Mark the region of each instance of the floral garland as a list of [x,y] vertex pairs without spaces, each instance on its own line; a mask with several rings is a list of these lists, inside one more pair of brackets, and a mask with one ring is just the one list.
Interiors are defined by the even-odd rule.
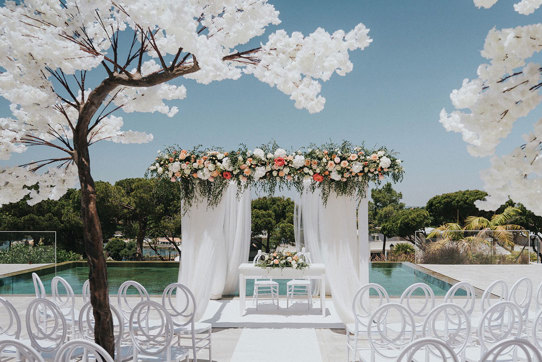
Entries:
[[191,205],[193,200],[199,195],[207,200],[210,206],[217,205],[231,179],[237,181],[239,191],[250,186],[255,186],[271,194],[277,189],[293,186],[299,191],[303,190],[305,181],[309,181],[311,190],[320,189],[325,204],[330,193],[334,192],[338,195],[364,197],[369,181],[379,183],[387,177],[396,182],[401,180],[404,172],[401,161],[385,148],[369,150],[361,146],[353,146],[346,141],[339,145],[329,144],[289,153],[275,144],[267,145],[251,150],[244,147],[234,151],[213,150],[209,149],[203,150],[196,148],[190,151],[171,146],[159,154],[148,170],[147,176],[168,179],[173,182],[179,182],[181,186],[181,197],[187,207]]
[[276,251],[270,254],[266,253],[261,253],[261,257],[255,265],[262,268],[283,268],[290,267],[296,269],[303,269],[309,266],[305,259],[296,252],[284,252]]

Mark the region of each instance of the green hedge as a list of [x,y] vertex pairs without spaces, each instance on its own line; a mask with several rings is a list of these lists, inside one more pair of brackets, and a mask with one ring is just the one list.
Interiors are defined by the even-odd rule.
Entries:
[[[15,244],[8,250],[0,251],[0,263],[7,264],[29,264],[55,263],[55,250],[54,246],[32,246],[21,244]],[[81,255],[71,251],[67,251],[63,249],[57,249],[57,262],[74,261],[82,259]]]

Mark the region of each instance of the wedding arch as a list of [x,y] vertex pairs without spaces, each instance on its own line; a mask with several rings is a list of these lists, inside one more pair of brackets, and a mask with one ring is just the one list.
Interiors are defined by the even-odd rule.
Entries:
[[182,233],[183,247],[178,280],[193,290],[198,304],[198,319],[202,316],[210,299],[233,294],[238,290],[238,266],[248,261],[251,231],[251,190],[256,189],[268,194],[286,188],[294,188],[298,193],[294,224],[297,248],[304,246],[311,254],[313,262],[326,264],[326,273],[336,310],[344,322],[349,322],[351,301],[357,288],[368,281],[369,268],[367,188],[370,182],[379,183],[388,178],[395,182],[401,181],[404,171],[400,160],[384,147],[371,149],[344,142],[340,145],[328,144],[288,152],[272,143],[253,150],[243,147],[233,151],[197,148],[190,150],[172,147],[160,152],[148,170],[148,176],[167,179],[180,184],[182,207]]

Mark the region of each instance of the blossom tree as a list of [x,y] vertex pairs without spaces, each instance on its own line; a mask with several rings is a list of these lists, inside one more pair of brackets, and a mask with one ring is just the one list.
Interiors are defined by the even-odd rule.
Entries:
[[0,95],[10,102],[11,118],[0,118],[0,159],[8,159],[12,153],[23,153],[30,146],[47,146],[55,156],[16,167],[0,167],[0,205],[26,197],[31,205],[47,198],[57,199],[78,181],[82,192],[81,203],[86,253],[88,257],[91,299],[94,312],[96,341],[112,354],[114,350],[113,328],[108,299],[106,266],[103,253],[102,236],[96,204],[96,192],[90,166],[89,147],[99,141],[123,143],[142,143],[152,140],[152,135],[123,129],[123,117],[112,114],[121,107],[124,112],[160,112],[172,117],[179,111],[176,107],[168,105],[165,101],[184,99],[187,92],[185,86],[168,84],[170,80],[181,77],[193,79],[202,84],[228,79],[237,79],[247,73],[290,96],[297,108],[304,108],[313,113],[323,109],[325,100],[320,94],[322,81],[327,81],[334,73],[344,75],[351,71],[353,66],[349,59],[349,51],[366,48],[371,43],[366,26],[360,24],[348,32],[338,30],[331,34],[320,27],[307,37],[297,32],[288,35],[283,29],[273,33],[256,48],[237,49],[264,33],[267,26],[280,24],[279,13],[265,0],[129,0],[24,0],[6,1],[0,12]]
[[[524,137],[524,143],[514,149],[512,153],[500,157],[495,155],[496,148],[502,140],[508,136],[517,120],[530,114],[539,107],[542,97],[539,91],[542,85],[541,66],[533,61],[542,48],[542,23],[499,30],[495,28],[489,31],[481,55],[490,61],[479,66],[477,72],[478,78],[471,80],[465,79],[461,88],[453,91],[450,97],[456,110],[450,113],[442,109],[439,120],[447,130],[461,133],[464,141],[469,144],[468,151],[475,156],[493,156],[490,168],[481,173],[488,196],[485,201],[479,201],[475,204],[482,209],[495,210],[510,198],[523,204],[538,215],[542,215],[542,119],[535,122],[532,132]],[[514,10],[521,14],[530,15],[542,5],[542,0],[522,0],[514,4]],[[498,0],[474,0],[475,6],[488,8],[494,5]]]

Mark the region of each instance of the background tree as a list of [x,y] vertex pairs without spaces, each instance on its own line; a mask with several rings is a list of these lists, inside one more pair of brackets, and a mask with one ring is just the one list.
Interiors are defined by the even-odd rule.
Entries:
[[[165,105],[164,100],[183,99],[186,95],[185,87],[166,83],[184,76],[205,84],[223,79],[237,79],[243,74],[250,74],[289,95],[299,107],[315,113],[323,109],[325,100],[320,94],[320,80],[326,81],[335,72],[344,75],[353,68],[347,52],[367,47],[371,41],[366,27],[361,23],[350,32],[337,31],[332,35],[319,28],[306,38],[298,32],[290,36],[281,29],[270,35],[268,41],[254,48],[236,50],[253,38],[263,34],[268,25],[279,23],[278,12],[264,0],[253,1],[237,0],[225,3],[170,0],[152,1],[144,0],[38,2],[22,0],[18,2],[6,2],[0,9],[0,45],[2,53],[10,56],[0,57],[1,76],[0,95],[8,100],[14,118],[0,120],[0,158],[5,159],[13,152],[24,152],[28,146],[47,146],[54,154],[39,161],[33,161],[21,167],[3,168],[0,172],[0,204],[17,201],[29,194],[31,204],[47,198],[58,199],[78,179],[81,192],[81,210],[85,251],[88,259],[91,301],[95,320],[95,340],[113,356],[114,352],[113,322],[109,306],[107,272],[103,250],[103,234],[98,213],[95,184],[91,174],[89,146],[103,140],[124,143],[149,142],[153,137],[140,132],[122,131],[123,118],[111,114],[121,107],[126,112],[160,112],[173,116],[179,109]],[[28,188],[38,184],[39,190]]]
[[[524,141],[508,155],[496,156],[496,150],[501,141],[507,138],[511,132],[516,121],[540,109],[540,89],[542,85],[540,78],[541,69],[537,57],[541,50],[542,27],[539,23],[504,29],[491,29],[487,35],[481,55],[489,61],[477,67],[478,78],[472,80],[464,79],[460,89],[455,90],[449,95],[456,110],[449,113],[443,109],[440,114],[440,121],[446,130],[461,133],[471,155],[479,157],[492,156],[491,167],[482,173],[484,188],[489,194],[485,201],[477,201],[477,206],[486,210],[495,210],[510,198],[523,204],[537,215],[542,216],[542,196],[539,192],[542,172],[541,152],[542,136],[542,121],[537,114],[533,114],[533,131],[524,137]],[[521,0],[514,5],[514,9],[520,14],[529,15],[539,8],[542,3],[537,0]],[[476,6],[489,8],[498,1],[474,0]]]
[[388,182],[380,188],[375,188],[371,190],[371,197],[372,201],[369,202],[369,222],[370,232],[379,232],[384,235],[383,244],[382,255],[385,255],[385,250],[387,238],[390,237],[396,236],[398,231],[397,224],[393,218],[398,211],[404,209],[405,205],[401,201],[402,197],[402,193],[398,192],[393,189],[392,184]]
[[431,217],[431,225],[435,226],[439,226],[446,223],[452,223],[463,224],[468,216],[480,216],[489,217],[490,213],[480,210],[476,207],[475,202],[483,199],[487,196],[486,192],[478,190],[465,190],[451,193],[446,193],[432,197],[426,204],[426,209]]
[[291,244],[295,242],[293,228],[293,223],[294,203],[290,198],[278,197],[262,197],[252,201],[252,238],[265,235],[265,242],[256,242],[258,248],[264,249],[267,253],[281,243],[289,243]]
[[420,230],[424,231],[424,228],[430,224],[430,215],[425,209],[419,208],[409,208],[397,211],[393,218],[396,225],[396,236],[404,238],[414,244],[420,246],[420,242],[416,238],[416,232]]

